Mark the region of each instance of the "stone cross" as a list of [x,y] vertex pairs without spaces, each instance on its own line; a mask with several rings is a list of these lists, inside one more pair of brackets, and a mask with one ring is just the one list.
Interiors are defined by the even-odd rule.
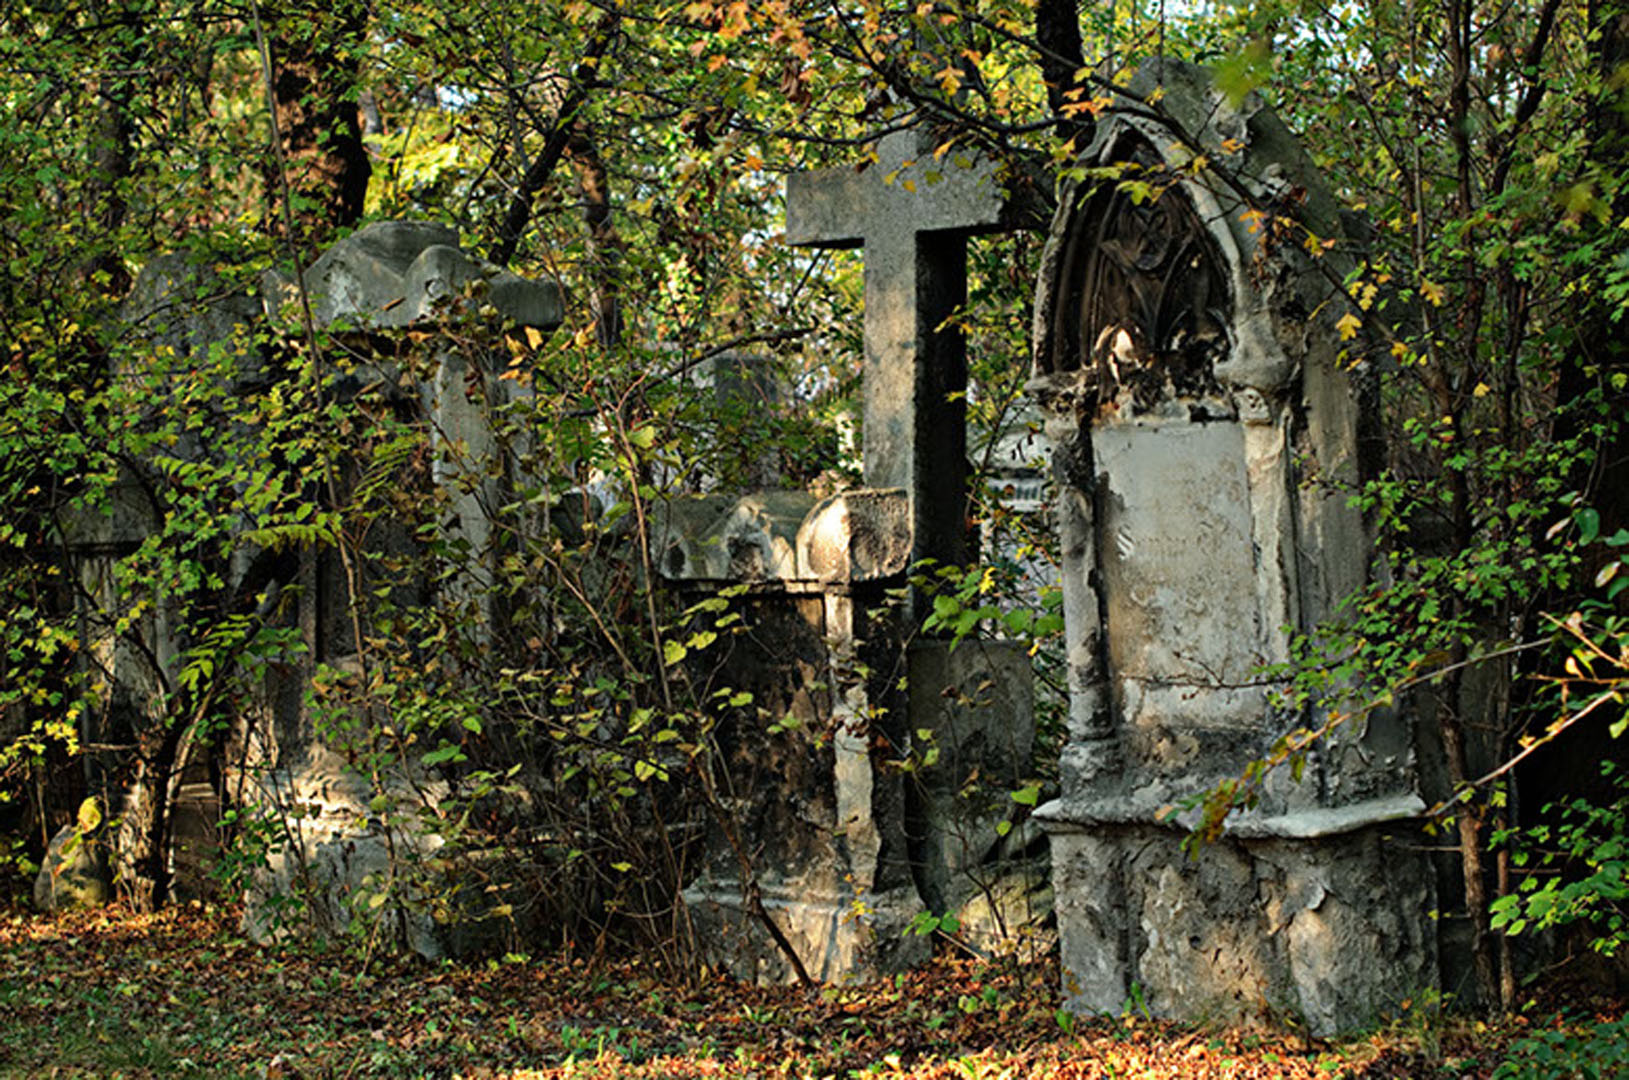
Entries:
[[904,488],[911,504],[914,555],[960,565],[967,560],[965,394],[967,373],[965,343],[959,329],[941,326],[966,301],[966,237],[1014,227],[993,161],[955,148],[938,159],[927,133],[909,129],[884,137],[877,146],[877,161],[863,169],[842,167],[788,176],[786,242],[792,245],[834,248],[864,247],[864,402],[863,475],[868,488]]

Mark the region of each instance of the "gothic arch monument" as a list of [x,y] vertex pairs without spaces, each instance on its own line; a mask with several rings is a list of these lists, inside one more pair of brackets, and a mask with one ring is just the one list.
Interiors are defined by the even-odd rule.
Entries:
[[1062,194],[1042,264],[1034,336],[1034,394],[1046,411],[1055,454],[1069,667],[1070,716],[1061,769],[1062,797],[1038,811],[1051,836],[1066,996],[1077,1009],[1116,1012],[1137,992],[1158,1015],[1227,1019],[1267,1011],[1299,1016],[1315,1034],[1358,1026],[1438,979],[1432,869],[1413,838],[1424,804],[1417,794],[1412,729],[1404,716],[1374,716],[1323,741],[1300,782],[1272,775],[1255,810],[1230,819],[1222,836],[1191,860],[1180,847],[1191,813],[1173,812],[1188,796],[1241,772],[1291,728],[1320,719],[1279,706],[1261,669],[1287,658],[1290,633],[1329,618],[1370,573],[1370,537],[1342,489],[1365,475],[1365,377],[1346,360],[1337,321],[1349,310],[1340,286],[1351,248],[1333,198],[1291,134],[1253,95],[1234,104],[1197,68],[1168,62],[1143,68],[1099,124]]

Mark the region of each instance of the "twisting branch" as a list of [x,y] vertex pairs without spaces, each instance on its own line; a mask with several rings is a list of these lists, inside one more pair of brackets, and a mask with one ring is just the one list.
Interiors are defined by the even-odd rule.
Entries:
[[573,137],[577,116],[587,102],[590,90],[598,83],[598,63],[607,53],[618,29],[620,16],[608,13],[597,25],[584,51],[584,57],[577,67],[573,84],[562,101],[542,150],[527,169],[511,199],[488,252],[490,261],[503,265],[510,261],[531,218],[532,199],[548,182]]

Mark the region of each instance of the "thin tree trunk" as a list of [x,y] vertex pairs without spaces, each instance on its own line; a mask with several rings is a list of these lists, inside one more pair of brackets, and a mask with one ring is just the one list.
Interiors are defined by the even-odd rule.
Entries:
[[494,239],[488,251],[488,259],[501,265],[512,260],[531,218],[533,199],[551,179],[554,170],[578,130],[581,109],[587,103],[590,88],[598,83],[600,62],[608,51],[619,26],[617,16],[607,15],[597,26],[584,51],[584,59],[579,65],[570,88],[561,101],[542,150],[529,164],[502,217],[493,231]]
[[621,340],[622,324],[617,277],[622,254],[622,243],[612,221],[609,175],[595,143],[585,126],[579,124],[565,148],[575,167],[589,236],[589,252],[592,263],[593,289],[590,300],[598,342],[602,348],[614,348]]
[[[273,63],[272,96],[297,235],[294,239],[303,245],[321,245],[337,230],[353,225],[362,217],[372,167],[364,143],[357,99],[362,51],[366,43],[368,8],[359,0],[336,0],[326,5],[303,4],[278,11],[267,23],[268,45]],[[278,204],[285,192],[274,161],[268,171],[268,219],[270,232],[277,232],[282,219]]]
[[1040,50],[1040,67],[1050,110],[1059,120],[1061,130],[1075,136],[1078,142],[1089,138],[1092,127],[1089,114],[1079,109],[1068,111],[1066,106],[1085,103],[1078,100],[1084,84],[1076,76],[1085,66],[1076,0],[1038,0],[1035,7],[1035,38]]
[[[113,69],[96,80],[97,111],[94,128],[91,169],[85,189],[86,213],[98,242],[94,253],[81,271],[86,282],[112,299],[127,294],[132,282],[119,247],[119,233],[129,213],[125,189],[133,170],[135,132],[130,110],[132,75]],[[127,47],[116,52],[117,61],[108,67],[137,70],[143,61]],[[92,9],[102,21],[114,21],[115,14],[98,5]]]

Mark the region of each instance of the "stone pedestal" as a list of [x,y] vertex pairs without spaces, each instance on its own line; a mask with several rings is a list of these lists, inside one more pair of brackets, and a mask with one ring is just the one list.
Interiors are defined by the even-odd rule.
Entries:
[[[923,907],[912,882],[904,825],[904,784],[896,763],[905,745],[904,719],[876,710],[877,680],[860,673],[860,658],[870,652],[864,612],[882,600],[882,585],[903,574],[911,547],[906,501],[900,491],[858,491],[822,500],[790,492],[674,501],[664,509],[655,543],[664,576],[687,592],[744,584],[749,590],[733,602],[748,629],[732,638],[725,656],[708,658],[713,684],[752,694],[752,705],[724,721],[717,733],[716,773],[728,823],[715,823],[706,843],[702,873],[683,893],[701,946],[741,977],[768,982],[789,980],[795,971],[749,900],[752,888],[811,976],[824,981],[866,977],[901,969],[926,957],[928,940],[906,932]],[[748,853],[747,877],[736,847]]]
[[1067,1006],[1081,1012],[1119,1013],[1137,990],[1155,1015],[1219,1021],[1292,1019],[1314,1033],[1327,1034],[1366,1023],[1437,983],[1435,931],[1426,915],[1435,905],[1434,879],[1414,848],[1408,821],[1425,808],[1418,799],[1404,797],[1345,808],[1344,812],[1316,811],[1250,822],[1190,856],[1182,850],[1183,831],[1155,820],[1157,807],[1050,803],[1041,813],[1052,840],[1053,875]]

